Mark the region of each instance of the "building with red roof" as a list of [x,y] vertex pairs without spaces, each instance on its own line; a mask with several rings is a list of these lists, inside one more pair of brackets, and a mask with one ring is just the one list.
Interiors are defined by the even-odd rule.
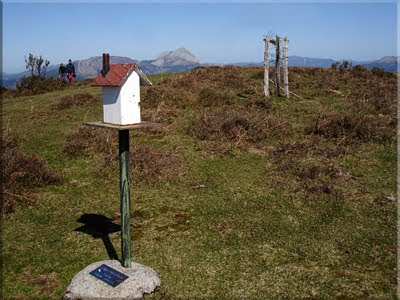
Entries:
[[141,122],[140,109],[140,86],[151,86],[152,84],[146,76],[136,64],[114,64],[110,65],[109,60],[109,54],[103,54],[103,68],[98,76],[94,80],[93,86],[102,86],[103,102],[103,122],[118,125],[129,125],[139,123]]

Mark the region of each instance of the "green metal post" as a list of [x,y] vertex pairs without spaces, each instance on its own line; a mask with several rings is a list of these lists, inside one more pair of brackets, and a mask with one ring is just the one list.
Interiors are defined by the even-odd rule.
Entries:
[[131,250],[130,227],[130,194],[129,171],[129,130],[119,130],[119,151],[120,173],[120,198],[121,220],[121,236],[122,266],[126,268],[131,267]]

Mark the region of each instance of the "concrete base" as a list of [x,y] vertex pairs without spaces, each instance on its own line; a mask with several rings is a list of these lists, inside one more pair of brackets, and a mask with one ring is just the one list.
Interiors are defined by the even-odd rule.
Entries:
[[[89,299],[141,299],[143,295],[152,293],[161,283],[161,281],[157,274],[153,269],[140,264],[132,262],[132,268],[126,268],[122,267],[120,262],[116,260],[105,260],[91,264],[78,273],[72,280],[65,292],[63,298],[65,300],[76,300],[80,299],[84,300]],[[115,269],[129,277],[115,288],[89,274],[92,271],[102,265],[104,264]]]

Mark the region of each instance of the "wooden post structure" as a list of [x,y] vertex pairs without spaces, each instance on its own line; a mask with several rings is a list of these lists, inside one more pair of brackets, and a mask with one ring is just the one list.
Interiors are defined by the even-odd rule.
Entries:
[[289,98],[290,96],[289,91],[288,72],[288,40],[286,36],[283,39],[283,73],[284,87],[284,91],[286,98]]
[[270,96],[269,95],[268,85],[268,81],[274,82],[271,80],[269,80],[269,43],[274,44],[276,48],[275,67],[275,75],[276,95],[281,96],[280,89],[283,89],[286,97],[289,98],[290,92],[289,93],[288,72],[288,40],[286,36],[283,39],[283,65],[284,89],[280,85],[280,38],[277,34],[275,39],[271,39],[267,34],[264,39],[265,43],[264,62],[264,92],[266,97]]
[[276,44],[276,53],[275,70],[275,74],[276,92],[277,96],[281,96],[280,89],[280,39],[278,35],[276,35],[275,46]]
[[131,259],[131,249],[130,226],[130,193],[129,170],[129,130],[119,130],[119,156],[120,178],[120,200],[121,222],[121,250],[122,254],[121,259],[121,263],[123,267],[128,268],[132,266]]
[[270,37],[267,35],[264,39],[265,44],[264,61],[264,93],[266,97],[269,97],[269,47]]

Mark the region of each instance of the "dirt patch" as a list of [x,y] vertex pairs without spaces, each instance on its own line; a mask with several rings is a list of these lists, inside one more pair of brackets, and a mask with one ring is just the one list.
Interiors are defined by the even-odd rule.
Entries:
[[348,151],[346,147],[339,145],[327,145],[324,143],[319,143],[315,141],[299,141],[292,143],[278,143],[278,145],[269,152],[274,156],[277,156],[282,158],[285,157],[300,158],[305,157],[308,155],[312,155],[316,157],[334,158],[346,155]]
[[34,285],[38,287],[38,289],[35,294],[38,296],[45,296],[50,297],[55,295],[56,289],[60,287],[60,283],[59,278],[57,273],[53,272],[49,274],[43,275],[33,275],[31,266],[24,268],[20,275],[20,279],[22,283],[30,285]]
[[58,103],[53,105],[52,108],[57,110],[61,110],[68,109],[72,107],[87,106],[97,102],[100,103],[100,98],[92,95],[88,93],[80,93],[82,94],[78,94],[62,97]]
[[192,228],[191,223],[192,216],[188,214],[181,211],[177,211],[174,215],[171,221],[171,223],[165,225],[157,226],[156,229],[158,231],[171,231],[169,230],[178,231],[187,231],[191,229]]
[[[340,180],[351,180],[353,177],[349,174],[337,166],[332,162],[326,161],[324,158],[320,159],[307,155],[304,157],[274,157],[274,163],[275,167],[272,169],[282,180],[291,182],[290,187],[292,192],[295,193],[301,191],[307,194],[328,194],[340,192],[339,185]],[[312,158],[312,162],[308,161]]]
[[1,181],[3,197],[1,210],[5,213],[9,213],[14,211],[16,205],[33,202],[33,197],[27,195],[30,189],[60,182],[60,177],[47,165],[46,161],[35,155],[27,155],[22,153],[18,143],[15,138],[7,134],[4,134],[1,145],[1,174],[2,172]]
[[301,192],[308,195],[333,194],[337,196],[341,193],[340,187],[344,183],[355,178],[337,163],[336,159],[342,156],[347,155],[348,149],[342,145],[334,145],[328,144],[322,139],[318,139],[300,141],[289,143],[280,143],[269,151],[269,157],[271,157],[273,164],[268,170],[268,172],[274,172],[277,176],[276,181],[280,184],[290,181],[290,188],[293,193]]

